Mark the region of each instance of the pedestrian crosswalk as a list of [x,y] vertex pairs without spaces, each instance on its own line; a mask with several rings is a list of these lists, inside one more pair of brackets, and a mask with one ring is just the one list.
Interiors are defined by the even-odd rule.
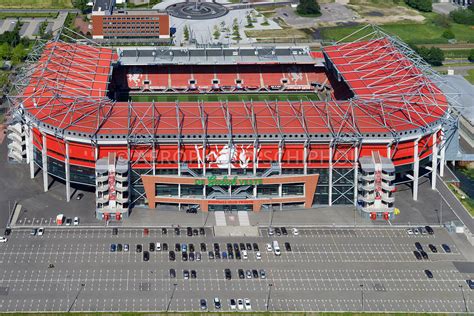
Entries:
[[240,225],[241,226],[250,226],[249,218],[248,213],[247,211],[238,211],[238,217]]
[[226,220],[225,213],[222,211],[215,211],[214,214],[215,214],[216,226],[226,226]]

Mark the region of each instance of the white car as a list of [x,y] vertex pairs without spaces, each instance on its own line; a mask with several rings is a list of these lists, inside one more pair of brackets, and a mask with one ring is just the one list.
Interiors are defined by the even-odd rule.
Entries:
[[162,243],[158,242],[156,244],[156,251],[161,251],[161,244]]
[[274,229],[273,228],[269,228],[268,230],[268,234],[269,236],[273,236],[274,234]]
[[248,254],[246,250],[242,250],[242,259],[247,260],[248,258]]
[[256,260],[261,260],[261,254],[258,250],[255,255],[256,256]]
[[252,309],[251,308],[250,299],[246,298],[244,300],[245,305],[245,309],[248,310]]
[[419,233],[418,229],[416,228],[414,228],[413,231],[415,235],[418,235]]
[[414,234],[412,229],[410,228],[408,229],[407,230],[407,234],[409,235],[413,235]]
[[39,236],[42,236],[44,233],[44,228],[42,227],[40,227],[37,232],[38,237]]
[[79,218],[78,217],[74,217],[73,221],[73,225],[76,226],[80,225],[79,224]]
[[5,237],[4,236],[0,236],[0,243],[4,243],[8,241],[9,240]]
[[294,233],[292,234],[296,236],[299,235],[299,232],[297,228],[293,228],[292,232]]
[[238,299],[237,302],[237,306],[238,310],[243,310],[244,308],[243,300],[242,299]]
[[272,252],[273,250],[271,244],[267,243],[266,248],[268,252]]

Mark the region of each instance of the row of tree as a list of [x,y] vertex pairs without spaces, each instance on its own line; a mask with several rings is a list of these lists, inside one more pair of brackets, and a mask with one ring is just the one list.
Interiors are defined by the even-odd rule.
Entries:
[[412,45],[412,49],[422,58],[428,63],[433,66],[442,66],[443,62],[445,59],[444,53],[443,52],[440,48],[434,47],[429,48],[424,46],[418,46]]
[[409,6],[417,10],[424,12],[431,12],[432,10],[432,0],[405,0],[405,3]]
[[460,8],[451,12],[450,15],[451,17],[456,23],[470,25],[474,25],[474,4],[472,4],[466,9]]

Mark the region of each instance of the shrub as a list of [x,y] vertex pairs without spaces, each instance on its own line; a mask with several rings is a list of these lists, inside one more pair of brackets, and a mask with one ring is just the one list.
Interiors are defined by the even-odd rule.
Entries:
[[468,59],[470,62],[474,62],[474,49],[471,49],[469,55],[468,54]]
[[419,47],[413,45],[412,47],[418,55],[431,65],[436,66],[441,66],[445,58],[444,55],[443,51],[439,48],[434,47],[428,48],[423,46]]
[[466,9],[458,8],[460,9],[455,10],[450,13],[451,18],[457,23],[462,24],[470,25],[474,25],[474,10]]
[[444,31],[442,35],[442,37],[446,38],[447,39],[453,39],[455,38],[455,34],[449,29],[448,29]]
[[297,13],[301,15],[319,15],[320,13],[320,7],[316,0],[300,0],[300,2],[298,6],[297,7]]
[[448,15],[441,14],[437,14],[433,19],[433,23],[437,26],[441,27],[442,28],[449,28],[451,25],[451,21]]

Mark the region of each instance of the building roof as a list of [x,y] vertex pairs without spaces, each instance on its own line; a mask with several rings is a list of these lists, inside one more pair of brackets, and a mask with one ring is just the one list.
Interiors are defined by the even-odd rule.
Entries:
[[115,0],[94,0],[94,3],[92,11],[95,12],[106,12],[111,13],[113,10],[115,4]]
[[[189,140],[205,137],[218,139],[232,136],[243,141],[258,137],[268,139],[317,139],[321,137],[357,137],[388,138],[409,136],[439,125],[439,120],[444,117],[448,104],[446,98],[431,80],[426,77],[422,71],[391,42],[383,38],[374,40],[324,47],[324,53],[327,60],[346,81],[355,94],[353,99],[340,101],[267,102],[231,102],[227,103],[209,102],[204,103],[190,102],[132,103],[116,102],[107,98],[106,92],[111,72],[111,65],[118,60],[123,61],[123,54],[119,58],[112,49],[91,45],[56,42],[48,43],[20,99],[21,105],[32,119],[55,132],[78,136],[117,139],[128,136],[139,137],[147,136],[165,139],[185,138]],[[252,56],[242,55],[243,62]]]

